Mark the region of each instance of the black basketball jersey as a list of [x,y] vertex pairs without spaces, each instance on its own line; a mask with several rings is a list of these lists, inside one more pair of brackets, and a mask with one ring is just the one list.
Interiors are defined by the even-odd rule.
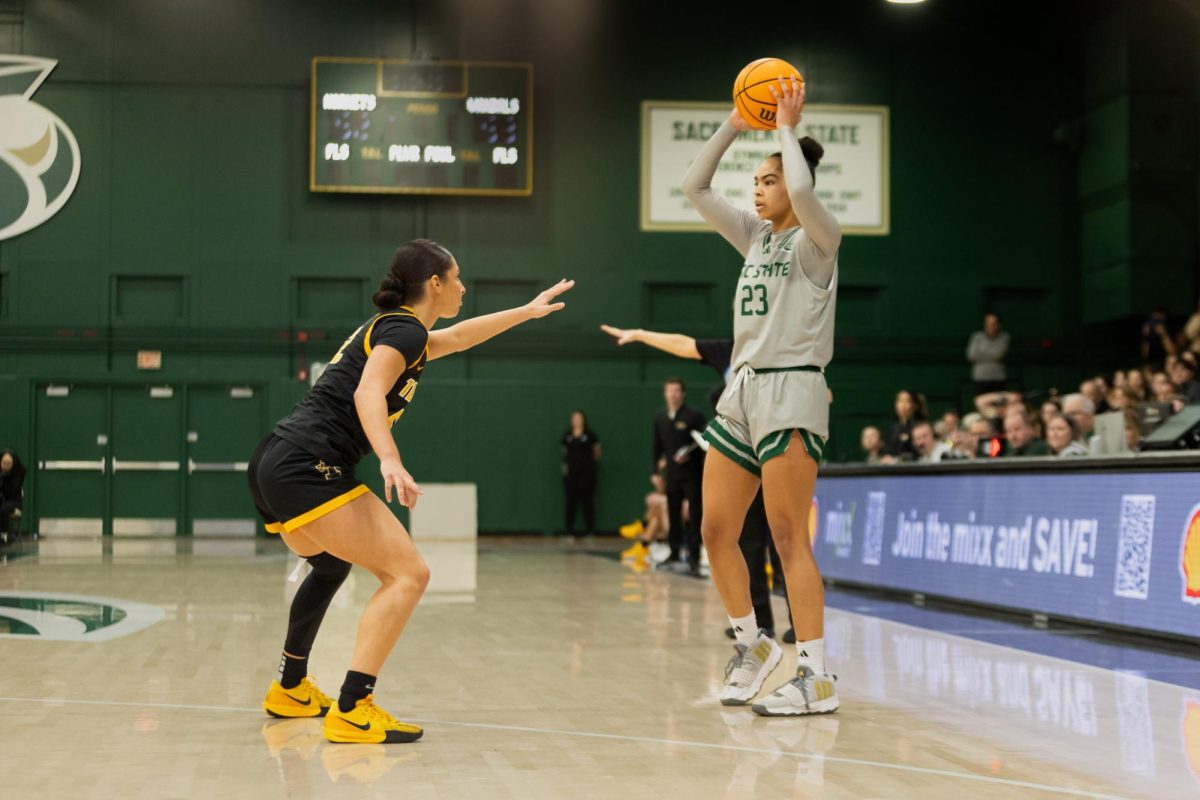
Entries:
[[352,467],[370,452],[370,445],[360,422],[353,397],[372,349],[381,344],[395,348],[405,357],[406,369],[386,396],[390,426],[402,415],[411,401],[428,357],[428,331],[410,308],[403,307],[396,311],[377,314],[365,322],[346,339],[314,386],[286,417],[277,424],[274,431],[277,436],[337,466]]

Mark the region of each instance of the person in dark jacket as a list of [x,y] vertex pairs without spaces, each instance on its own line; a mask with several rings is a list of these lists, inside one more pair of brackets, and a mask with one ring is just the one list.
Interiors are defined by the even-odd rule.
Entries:
[[7,540],[12,520],[19,517],[23,508],[23,484],[25,473],[25,468],[13,450],[5,448],[0,454],[0,538]]

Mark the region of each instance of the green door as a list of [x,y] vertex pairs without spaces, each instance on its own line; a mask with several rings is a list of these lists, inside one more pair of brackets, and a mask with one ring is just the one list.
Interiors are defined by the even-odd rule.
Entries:
[[108,468],[108,388],[99,386],[38,385],[35,405],[35,448],[37,468],[32,485],[26,489],[33,497],[37,529],[40,535],[99,535],[105,532]]
[[179,532],[182,513],[182,457],[184,441],[183,397],[179,387],[131,385],[112,387],[111,490],[110,508],[113,535],[120,536],[174,535]]
[[231,536],[252,536],[261,529],[246,483],[247,462],[265,431],[263,390],[258,386],[190,386],[188,390],[187,461],[187,479],[189,529],[194,535]]

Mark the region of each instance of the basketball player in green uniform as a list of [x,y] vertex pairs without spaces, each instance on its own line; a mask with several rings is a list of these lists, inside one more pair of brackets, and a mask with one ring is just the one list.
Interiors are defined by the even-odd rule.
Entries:
[[722,155],[747,126],[736,110],[706,144],[689,169],[684,184],[686,195],[703,216],[745,258],[734,300],[733,373],[705,436],[711,444],[703,482],[705,512],[702,529],[712,575],[736,635],[736,651],[727,668],[721,702],[727,706],[750,703],[781,659],[781,648],[759,630],[751,602],[746,564],[737,543],[748,508],[761,484],[770,527],[782,561],[796,633],[799,666],[796,676],[752,707],[756,713],[770,716],[827,713],[839,708],[835,679],[826,672],[823,635],[824,589],[809,540],[809,518],[818,466],[828,435],[829,394],[823,371],[832,356],[840,226],[815,195],[815,169],[824,149],[812,139],[798,141],[794,129],[800,121],[805,99],[804,84],[781,80],[770,88],[777,101],[777,136],[780,153],[767,158],[755,171],[755,213],[735,208],[712,190],[711,181]]
[[[355,477],[355,465],[371,451],[378,456],[388,503],[394,492],[400,503],[413,509],[422,491],[403,463],[389,429],[410,404],[428,362],[472,347],[520,323],[545,316],[565,307],[554,299],[574,284],[564,280],[536,296],[528,305],[470,319],[441,330],[430,330],[437,320],[458,315],[465,292],[458,265],[448,250],[429,240],[414,240],[398,249],[373,301],[380,310],[347,338],[309,393],[257,448],[248,466],[252,497],[268,531],[280,534],[290,549],[313,566],[293,599],[278,680],[271,682],[263,708],[276,717],[324,717],[324,736],[332,742],[413,742],[423,734],[418,726],[398,721],[373,702],[376,678],[428,583],[429,570],[404,528],[383,502]],[[307,658],[326,610],[353,563],[372,572],[382,584],[364,610],[350,667],[336,702],[321,692],[307,674]]]

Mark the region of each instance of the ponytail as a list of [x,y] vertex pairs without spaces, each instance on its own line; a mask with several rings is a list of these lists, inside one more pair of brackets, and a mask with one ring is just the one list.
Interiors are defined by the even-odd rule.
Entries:
[[430,240],[416,239],[400,247],[394,255],[388,271],[382,280],[379,289],[373,296],[373,302],[380,311],[393,310],[407,304],[418,302],[423,299],[429,279],[435,275],[444,278],[454,262],[452,254],[444,247]]

